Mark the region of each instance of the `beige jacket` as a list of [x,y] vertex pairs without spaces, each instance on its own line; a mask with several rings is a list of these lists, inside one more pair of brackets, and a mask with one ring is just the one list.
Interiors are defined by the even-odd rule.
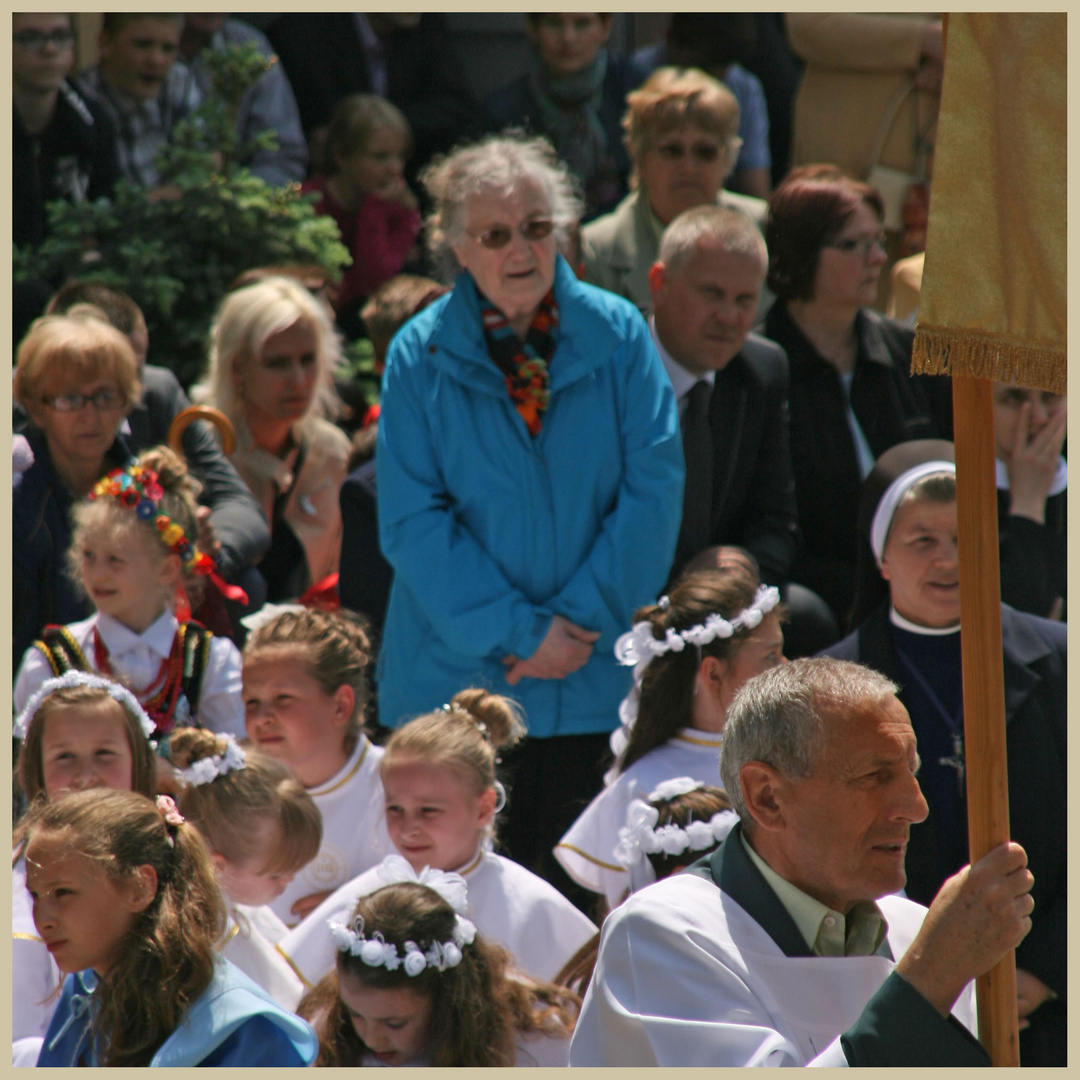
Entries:
[[[907,172],[916,172],[916,120],[911,95],[901,104],[891,124],[879,162],[874,160],[875,147],[890,107],[919,67],[922,32],[930,18],[924,13],[902,14],[786,14],[788,38],[795,53],[807,63],[795,101],[792,165],[829,161],[863,179],[875,163]],[[938,95],[914,90],[919,130],[925,131],[937,114]]]
[[[333,424],[317,417],[309,417],[297,426],[293,439],[302,435],[306,442],[306,453],[300,475],[286,505],[284,517],[305,550],[311,584],[339,570],[342,528],[338,493],[346,476],[350,445],[347,436]],[[231,460],[270,521],[277,491],[290,485],[298,451],[295,447],[283,460],[255,445],[246,424],[241,419],[236,425],[237,448]]]
[[[613,292],[631,301],[646,315],[651,309],[651,296],[648,281],[649,270],[656,259],[663,226],[651,211],[643,191],[637,189],[626,196],[613,211],[590,222],[581,228],[581,248],[585,266],[584,280]],[[733,193],[721,188],[717,200],[718,205],[735,208],[743,211],[763,229],[768,205],[760,198]]]

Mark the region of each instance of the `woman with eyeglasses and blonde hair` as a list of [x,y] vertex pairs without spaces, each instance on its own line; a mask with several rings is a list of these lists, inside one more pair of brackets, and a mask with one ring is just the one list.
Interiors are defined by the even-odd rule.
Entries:
[[13,383],[13,398],[25,411],[29,421],[14,458],[13,531],[13,655],[15,667],[46,623],[72,623],[88,616],[92,607],[64,570],[71,538],[70,513],[75,503],[89,494],[96,481],[110,469],[131,463],[132,453],[120,432],[125,417],[139,401],[141,389],[136,356],[127,338],[109,324],[103,312],[88,304],[74,306],[66,315],[47,315],[35,321],[19,347]]
[[506,758],[517,793],[503,837],[515,859],[542,876],[558,875],[550,850],[601,782],[599,763],[630,681],[611,651],[633,612],[662,586],[674,551],[684,479],[674,396],[641,316],[623,300],[579,282],[558,249],[581,208],[567,169],[544,139],[493,135],[429,165],[421,178],[435,206],[427,224],[432,256],[456,276],[453,289],[403,326],[390,345],[384,378],[376,458],[381,549],[395,571],[378,670],[380,723],[392,728],[449,700],[462,685],[509,689],[525,711],[530,736]]
[[611,212],[582,227],[581,242],[585,265],[585,280],[628,298],[644,312],[652,305],[647,274],[657,256],[660,236],[666,226],[683,211],[701,205],[715,204],[739,208],[759,224],[764,222],[766,207],[764,200],[725,191],[721,185],[734,168],[742,142],[738,136],[740,113],[735,96],[719,81],[697,69],[663,67],[654,72],[640,88],[627,95],[623,124],[625,141],[632,161],[631,193]]
[[814,590],[828,602],[842,628],[849,626],[857,553],[856,519],[861,486],[878,456],[899,442],[916,438],[952,437],[951,392],[947,377],[909,375],[914,329],[871,309],[885,262],[882,198],[875,188],[850,178],[835,166],[815,165],[794,169],[771,196],[765,234],[769,252],[768,286],[777,297],[765,320],[763,334],[783,347],[790,365],[790,432],[799,524],[804,540],[803,552],[791,572],[792,579]]

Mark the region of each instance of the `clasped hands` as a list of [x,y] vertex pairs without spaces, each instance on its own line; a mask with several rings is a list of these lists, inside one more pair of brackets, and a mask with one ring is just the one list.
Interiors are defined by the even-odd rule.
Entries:
[[600,635],[599,631],[591,631],[578,626],[562,616],[554,615],[543,639],[532,655],[525,659],[509,654],[502,659],[507,669],[506,678],[509,685],[514,686],[524,677],[543,679],[561,679],[582,667],[588,660],[593,650],[593,645]]

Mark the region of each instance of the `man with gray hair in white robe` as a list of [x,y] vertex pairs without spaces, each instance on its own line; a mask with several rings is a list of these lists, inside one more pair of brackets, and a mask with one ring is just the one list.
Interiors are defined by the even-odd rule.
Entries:
[[637,892],[611,914],[603,926],[599,957],[572,1041],[571,1066],[641,1066],[852,1065],[901,1066],[990,1064],[976,1038],[971,980],[991,969],[1030,929],[1032,879],[1022,847],[1005,843],[945,882],[929,910],[899,895],[905,883],[904,858],[910,826],[926,818],[927,807],[915,776],[919,764],[914,733],[891,680],[860,665],[819,657],[782,666],[746,682],[729,711],[720,757],[721,776],[741,820],[718,849],[690,868]]

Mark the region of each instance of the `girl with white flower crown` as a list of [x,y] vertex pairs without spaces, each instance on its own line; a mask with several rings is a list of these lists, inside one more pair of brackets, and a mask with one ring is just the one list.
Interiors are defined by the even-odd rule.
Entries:
[[[195,499],[199,486],[180,459],[166,446],[141,453],[139,460],[98,479],[88,498],[73,509],[74,529],[67,559],[69,573],[96,609],[90,618],[63,626],[47,625],[23,656],[14,688],[14,707],[19,712],[41,684],[54,675],[71,669],[98,672],[129,687],[154,721],[159,742],[184,725],[198,725],[243,736],[240,653],[230,639],[215,636],[190,617],[190,601],[208,575],[217,580],[212,559],[198,548],[198,522]],[[219,587],[234,596],[233,587],[220,582]]]
[[[570,956],[595,933],[596,926],[551,885],[517,863],[491,850],[495,816],[507,797],[495,774],[498,750],[515,742],[524,732],[519,710],[509,699],[474,687],[460,692],[443,708],[415,719],[395,731],[387,741],[381,767],[387,827],[396,850],[418,874],[427,867],[461,874],[469,884],[469,916],[485,936],[509,950],[519,971],[549,981]],[[334,947],[327,928],[328,919],[346,923],[358,899],[385,884],[385,861],[339,888],[281,942],[280,948],[307,981],[314,983],[334,966]]]
[[[132,694],[117,683],[89,673],[71,672],[42,684],[15,721],[13,736],[21,741],[15,778],[30,807],[45,803],[67,791],[88,788],[112,788],[136,791],[151,799],[155,797],[155,753],[148,739],[155,727]],[[18,822],[13,834],[12,917],[13,1040],[42,1036],[48,1025],[61,981],[60,971],[34,926],[31,901],[26,890],[25,821]]]
[[167,795],[152,801],[137,793],[113,790],[69,791],[54,801],[36,804],[27,816],[27,883],[36,927],[66,978],[36,1061],[38,1067],[107,1066],[306,1066],[313,1062],[318,1045],[310,1026],[280,1005],[215,950],[225,921],[223,906],[204,842]]
[[287,932],[286,926],[267,905],[283,892],[298,870],[316,856],[322,837],[322,822],[316,803],[284,765],[254,749],[244,749],[230,736],[219,736],[206,730],[186,729],[178,732],[171,742],[172,761],[178,768],[182,790],[178,801],[181,814],[198,829],[207,846],[226,905],[227,924],[221,952],[287,1009],[294,1010],[303,992],[303,983],[275,948]]
[[[464,881],[457,875],[427,871],[424,885],[414,879],[388,885],[358,900],[354,911],[332,927],[336,966],[301,1003],[299,1014],[311,1020],[320,1039],[316,1066],[566,1066],[580,999],[571,991],[511,974],[512,959],[506,950],[481,936],[473,923],[455,911],[465,904]],[[406,878],[413,872],[398,858]]]
[[775,588],[761,586],[755,574],[743,562],[731,562],[725,568],[686,574],[660,602],[636,612],[634,628],[619,639],[614,650],[621,663],[634,667],[634,685],[620,707],[621,727],[612,734],[611,745],[616,760],[605,777],[605,785],[553,850],[565,870],[578,884],[603,895],[608,910],[620,901],[630,886],[629,874],[614,855],[630,802],[645,795],[666,779],[685,775],[711,785],[719,781],[719,750],[728,707],[744,681],[784,661],[779,594]]
[[[679,777],[660,783],[646,799],[633,799],[628,808],[626,825],[620,829],[614,857],[629,873],[630,893],[682,870],[714,851],[737,820],[730,798],[722,788],[708,785],[689,777]],[[554,979],[555,983],[572,989],[583,998],[590,982],[597,957],[600,937],[598,932],[564,967]]]

